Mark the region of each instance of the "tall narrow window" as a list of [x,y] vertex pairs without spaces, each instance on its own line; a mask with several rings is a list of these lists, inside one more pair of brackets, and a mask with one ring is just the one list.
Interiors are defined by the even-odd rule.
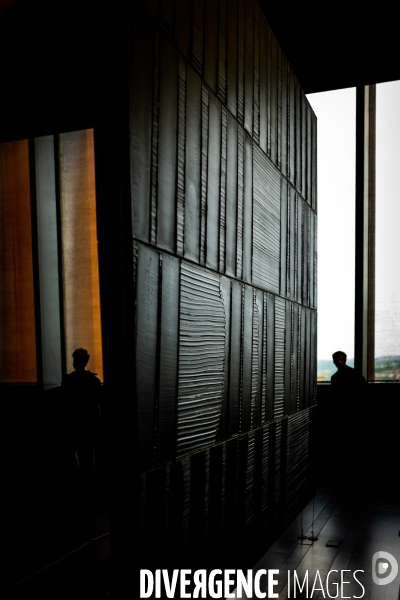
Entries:
[[318,381],[329,381],[332,373],[336,370],[332,362],[332,353],[338,350],[344,351],[348,356],[348,363],[352,365],[354,354],[354,312],[355,230],[355,165],[356,93],[354,88],[307,95],[307,97],[317,117],[318,135],[317,139],[318,189],[318,348]]
[[103,379],[98,253],[97,242],[94,147],[93,130],[84,130],[0,144],[0,382],[42,382],[45,389],[60,384],[64,372],[72,370],[72,352],[79,347],[87,348],[91,356],[89,367]]
[[60,180],[62,260],[63,269],[64,313],[65,342],[67,363],[67,372],[72,369],[72,351],[78,347],[85,347],[91,355],[90,368],[103,380],[100,308],[99,276],[97,238],[94,156],[93,129],[61,134],[59,143],[60,155]]
[[37,382],[33,270],[31,220],[31,212],[28,140],[0,144],[0,263],[1,267],[0,278],[0,382]]
[[398,259],[400,255],[400,238],[399,234],[400,210],[398,175],[398,167],[400,156],[400,80],[376,85],[376,239],[375,270],[375,380],[400,380],[400,279],[398,275]]

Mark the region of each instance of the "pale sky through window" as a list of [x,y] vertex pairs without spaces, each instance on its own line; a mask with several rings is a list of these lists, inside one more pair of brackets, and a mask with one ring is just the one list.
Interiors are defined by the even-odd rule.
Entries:
[[400,195],[398,179],[400,152],[400,80],[377,85],[377,147],[376,158],[376,290],[375,307],[376,311],[375,334],[375,356],[400,355],[400,269],[399,265],[400,249],[400,237],[399,233],[400,215]]
[[341,350],[347,353],[349,359],[354,356],[354,301],[355,207],[355,129],[356,95],[355,88],[306,95],[317,117],[318,123],[317,143],[318,147],[317,161],[318,205],[318,359],[331,359],[333,352]]

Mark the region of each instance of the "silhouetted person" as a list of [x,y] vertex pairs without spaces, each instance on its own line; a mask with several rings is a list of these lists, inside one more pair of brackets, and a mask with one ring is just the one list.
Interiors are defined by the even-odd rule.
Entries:
[[67,433],[69,440],[71,452],[82,477],[89,481],[93,476],[95,469],[95,447],[99,432],[101,417],[99,401],[101,388],[101,382],[97,375],[86,368],[90,357],[87,350],[80,348],[72,353],[74,371],[66,375],[62,383],[64,393]]
[[92,494],[95,469],[95,452],[100,430],[101,417],[100,408],[100,399],[101,383],[99,377],[86,368],[90,357],[88,351],[82,348],[78,348],[72,353],[74,371],[64,377],[62,384],[64,425],[66,449],[68,455],[67,462],[73,469],[69,472],[72,477],[67,485],[67,496],[70,500],[66,511],[69,516],[67,536],[74,545],[81,541],[85,541],[93,536],[95,531],[95,508]]
[[355,369],[346,364],[347,356],[344,351],[337,351],[331,356],[338,371],[331,376],[332,403],[330,415],[331,441],[331,462],[330,469],[335,478],[335,484],[341,487],[351,488],[360,486],[364,476],[361,471],[362,464],[362,458],[365,454],[366,444],[365,418],[366,396],[367,387],[365,378]]
[[347,356],[343,351],[337,351],[332,356],[334,363],[338,371],[331,376],[331,383],[335,391],[342,392],[354,392],[362,390],[366,382],[364,377],[356,370],[346,364]]

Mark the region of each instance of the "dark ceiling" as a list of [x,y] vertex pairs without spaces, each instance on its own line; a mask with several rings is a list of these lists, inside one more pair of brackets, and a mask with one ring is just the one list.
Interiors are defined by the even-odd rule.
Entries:
[[397,18],[386,3],[374,3],[370,5],[365,3],[353,4],[348,3],[346,11],[343,4],[331,3],[309,4],[301,2],[294,3],[276,2],[269,0],[261,0],[260,3],[277,38],[305,93],[311,93],[371,84],[400,79],[399,27]]
[[[95,0],[0,0],[0,51],[2,59],[0,70],[2,89],[0,96],[0,139],[4,140],[27,135],[41,135],[59,128],[91,127],[99,114],[110,113],[110,108],[123,81],[126,67],[119,57],[127,51],[122,45],[126,36],[121,35],[121,27],[127,27],[127,10],[133,0],[116,0],[112,3],[101,3]],[[397,18],[378,4],[370,12],[362,4],[362,10],[344,13],[335,3],[329,13],[327,3],[319,10],[305,10],[304,3],[289,3],[260,0],[261,5],[274,32],[305,93],[324,91],[400,79],[400,54],[397,47],[399,38]]]

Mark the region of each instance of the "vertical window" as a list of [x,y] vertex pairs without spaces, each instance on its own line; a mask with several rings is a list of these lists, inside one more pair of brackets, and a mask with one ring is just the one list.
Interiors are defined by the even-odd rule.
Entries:
[[398,230],[400,219],[400,205],[398,187],[398,166],[400,155],[400,80],[376,85],[376,222],[375,289],[375,380],[400,380],[400,283],[398,261],[400,254],[400,238]]
[[318,213],[318,342],[317,346],[318,366],[318,381],[329,381],[332,373],[336,370],[332,362],[332,353],[338,350],[344,351],[348,356],[348,364],[352,364],[354,355],[354,300],[355,286],[354,282],[355,262],[355,143],[356,121],[356,92],[353,88],[307,95],[307,97],[317,117]]
[[92,129],[13,142],[0,145],[0,258],[2,267],[0,287],[0,382],[43,382],[44,388],[60,384],[64,372],[72,370],[72,351],[78,347],[85,347],[91,355],[89,367],[103,379],[96,213],[94,146]]
[[0,382],[37,382],[33,268],[31,221],[31,207],[28,150],[28,140],[0,144],[0,262],[1,266],[0,279]]
[[78,347],[86,347],[91,355],[89,367],[103,380],[98,257],[96,215],[93,129],[62,134],[59,141],[60,159],[61,238],[62,242],[62,256],[64,303],[64,323],[67,372],[72,370],[72,352]]

